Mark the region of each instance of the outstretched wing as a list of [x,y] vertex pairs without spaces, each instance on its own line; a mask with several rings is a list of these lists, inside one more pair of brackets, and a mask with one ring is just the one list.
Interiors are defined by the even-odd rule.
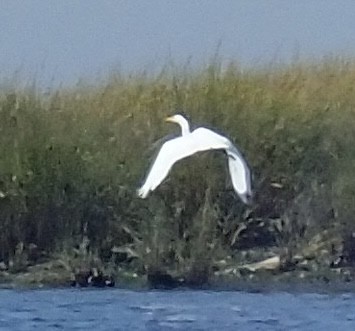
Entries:
[[228,156],[229,171],[230,173],[232,184],[236,192],[244,203],[249,204],[252,196],[251,181],[251,175],[250,170],[245,160],[237,148],[228,138],[213,131],[205,128],[200,128],[192,132],[199,144],[198,151],[213,149],[224,149]]
[[142,198],[146,197],[150,191],[152,191],[165,179],[174,163],[184,158],[197,152],[196,146],[190,138],[189,136],[182,136],[184,137],[179,137],[164,143],[151,167],[146,179],[142,187],[137,190],[137,194]]
[[246,162],[236,147],[231,143],[229,148],[226,151],[228,158],[229,170],[231,178],[232,183],[235,190],[243,202],[247,204],[251,202],[252,195],[251,182],[251,176],[249,168]]

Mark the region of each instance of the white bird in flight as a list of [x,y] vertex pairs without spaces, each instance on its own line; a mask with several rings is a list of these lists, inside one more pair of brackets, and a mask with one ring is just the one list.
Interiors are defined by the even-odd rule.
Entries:
[[229,170],[233,186],[236,192],[244,203],[250,204],[252,196],[250,171],[242,155],[229,139],[206,128],[200,127],[190,132],[190,127],[188,121],[182,115],[178,114],[167,118],[166,121],[176,123],[180,125],[182,131],[182,135],[168,141],[163,144],[157,156],[143,185],[137,191],[138,196],[145,199],[151,191],[155,190],[158,185],[165,179],[173,165],[178,161],[189,156],[201,151],[212,150],[224,150],[228,157]]

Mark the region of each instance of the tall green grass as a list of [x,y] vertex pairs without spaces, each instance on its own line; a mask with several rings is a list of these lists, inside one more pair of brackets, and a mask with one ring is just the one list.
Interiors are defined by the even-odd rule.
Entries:
[[[35,88],[0,91],[0,259],[7,262],[13,258],[18,244],[34,244],[46,252],[62,252],[88,239],[88,249],[96,253],[103,259],[110,259],[112,247],[129,247],[139,253],[142,264],[175,266],[189,269],[188,261],[212,259],[213,254],[221,257],[231,251],[231,240],[238,226],[247,216],[251,218],[292,220],[288,236],[297,241],[337,222],[345,228],[354,228],[355,196],[355,92],[355,60],[326,59],[316,63],[301,62],[278,67],[246,69],[234,64],[224,67],[215,62],[201,70],[173,69],[166,68],[158,75],[130,75],[112,74],[105,82],[94,87],[79,86],[67,89],[63,88],[45,94]],[[255,203],[251,210],[241,204],[231,186],[225,159],[219,153],[205,153],[177,164],[165,182],[146,200],[136,198],[136,189],[144,178],[154,154],[152,147],[157,140],[169,133],[178,132],[180,128],[164,122],[166,115],[182,111],[187,114],[193,123],[216,128],[237,144],[252,168]]]

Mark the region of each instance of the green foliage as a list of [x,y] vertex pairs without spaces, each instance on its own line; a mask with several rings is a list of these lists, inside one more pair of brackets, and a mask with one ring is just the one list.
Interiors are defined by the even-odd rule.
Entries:
[[178,132],[179,128],[164,123],[165,116],[182,110],[189,115],[193,123],[217,128],[238,145],[252,167],[256,196],[251,215],[260,218],[288,218],[292,212],[300,215],[298,221],[313,230],[326,226],[330,209],[338,222],[353,227],[355,181],[354,177],[355,151],[353,144],[355,137],[355,62],[338,59],[327,59],[320,63],[296,63],[289,66],[248,70],[232,64],[225,68],[216,62],[197,72],[166,68],[157,76],[139,75],[133,76],[113,75],[101,86],[60,89],[44,95],[33,89],[0,93],[0,256],[6,262],[14,256],[17,245],[34,243],[42,250],[49,252],[65,250],[69,246],[79,245],[85,237],[89,239],[89,248],[107,258],[112,247],[132,247],[139,253],[143,265],[163,263],[175,267],[185,261],[201,260],[201,256],[211,257],[211,246],[229,252],[233,231],[243,219],[245,208],[232,191],[225,160],[215,153],[205,153],[177,164],[165,182],[146,200],[137,199],[135,191],[147,172],[153,152],[151,146],[168,132]]

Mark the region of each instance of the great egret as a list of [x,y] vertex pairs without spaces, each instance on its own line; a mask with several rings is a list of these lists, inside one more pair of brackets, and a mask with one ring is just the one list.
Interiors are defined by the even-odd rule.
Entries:
[[166,121],[176,123],[180,125],[182,132],[182,136],[169,140],[163,144],[156,158],[144,183],[137,191],[138,196],[145,199],[151,190],[152,191],[165,179],[174,163],[182,159],[201,151],[212,150],[224,150],[228,156],[229,170],[233,186],[239,196],[244,203],[249,204],[252,196],[250,171],[245,161],[240,153],[230,140],[223,136],[218,134],[213,131],[203,127],[199,127],[191,132],[188,121],[182,115],[179,114],[166,118]]

